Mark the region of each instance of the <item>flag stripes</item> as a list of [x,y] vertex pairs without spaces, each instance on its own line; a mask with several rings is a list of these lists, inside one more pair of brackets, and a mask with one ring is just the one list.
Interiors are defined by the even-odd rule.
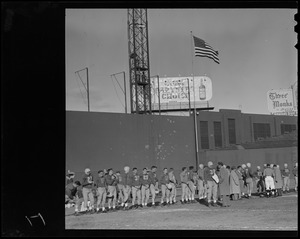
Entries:
[[193,35],[194,40],[195,54],[195,56],[203,57],[207,57],[214,60],[216,63],[220,64],[218,55],[218,51],[216,51],[209,45],[203,40],[194,36]]

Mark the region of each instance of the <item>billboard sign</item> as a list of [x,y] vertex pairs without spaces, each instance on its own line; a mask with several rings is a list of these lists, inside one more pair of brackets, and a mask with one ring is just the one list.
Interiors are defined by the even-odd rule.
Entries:
[[293,94],[292,89],[280,89],[278,90],[271,90],[267,92],[267,95],[268,109],[271,114],[280,115],[280,114],[284,114],[288,115],[289,113],[294,111],[293,96]]
[[[195,87],[195,102],[200,102],[209,101],[212,97],[212,84],[211,79],[205,76],[197,76],[193,77],[179,77],[151,78],[151,93],[152,103],[157,104],[160,102],[161,104],[176,103],[189,103],[189,94],[190,96],[190,101],[194,103],[194,85]],[[195,80],[195,82],[192,81]]]

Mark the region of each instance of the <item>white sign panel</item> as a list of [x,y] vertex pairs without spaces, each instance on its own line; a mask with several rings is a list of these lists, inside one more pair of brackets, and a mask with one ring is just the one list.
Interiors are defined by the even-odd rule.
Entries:
[[[161,104],[174,102],[177,103],[189,103],[189,93],[190,95],[190,101],[194,103],[194,85],[195,87],[195,102],[200,102],[209,101],[212,97],[212,84],[211,79],[205,76],[197,76],[193,77],[173,77],[159,78],[159,83],[157,78],[151,78],[151,91],[152,103],[157,104],[160,102]],[[192,81],[195,80],[195,82]]]
[[290,112],[294,111],[293,98],[293,94],[292,89],[280,89],[278,90],[271,90],[267,92],[267,94],[268,110],[269,110],[271,114],[281,114]]

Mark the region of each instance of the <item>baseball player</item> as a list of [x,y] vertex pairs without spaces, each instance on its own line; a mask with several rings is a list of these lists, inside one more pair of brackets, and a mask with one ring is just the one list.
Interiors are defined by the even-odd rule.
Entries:
[[298,163],[295,163],[295,165],[292,171],[293,174],[295,179],[295,192],[299,191],[298,190]]
[[284,191],[289,192],[290,178],[290,170],[288,168],[288,164],[286,163],[285,162],[284,167],[282,170],[283,184],[283,193],[284,193],[286,192]]
[[130,168],[129,166],[125,166],[124,169],[124,174],[122,178],[125,179],[121,182],[123,185],[124,203],[124,210],[128,210],[128,201],[131,191],[131,184],[132,176],[131,178]]
[[[116,175],[117,183],[117,188],[116,186],[117,192],[117,203],[122,209],[124,206],[124,195],[123,191],[124,192],[123,188],[124,186],[122,180],[123,182],[122,175],[121,176],[120,171],[117,171],[115,175]],[[118,209],[120,208],[118,207],[117,207]]]
[[214,173],[215,175],[215,169],[213,168],[213,164],[210,160],[208,163],[208,167],[206,169],[205,167],[204,176],[204,183],[208,185],[208,189],[207,202],[206,204],[209,208],[210,204],[213,206],[217,206],[217,197],[218,185],[213,178]]
[[94,202],[93,209],[94,207],[94,212],[97,212],[96,207],[97,209],[97,204],[98,198],[100,195],[98,191],[96,185],[95,187],[95,183],[92,189],[92,193],[94,197]]
[[157,169],[156,165],[151,167],[151,172],[149,172],[150,184],[150,189],[152,200],[152,206],[156,206],[155,205],[156,192],[160,191],[158,189],[158,181],[156,173]]
[[274,168],[274,172],[275,178],[274,176],[275,192],[275,196],[282,196],[283,179],[282,176],[281,172],[280,167],[281,166],[277,165],[274,164],[273,170]]
[[257,168],[256,172],[254,172],[255,181],[256,181],[257,192],[261,194],[262,193],[264,192],[264,186],[263,177],[263,173],[260,168],[260,166],[257,166]]
[[79,181],[74,181],[76,182],[72,182],[66,185],[65,190],[65,204],[69,204],[70,202],[74,202],[75,200],[75,196],[77,192],[77,188],[81,185]]
[[[133,209],[137,209],[140,205],[141,201],[141,183],[140,176],[137,172],[137,168],[133,168],[132,173],[132,179],[131,183],[132,193],[132,207]],[[135,201],[137,197],[137,203],[135,206]]]
[[263,174],[265,178],[266,191],[267,197],[270,197],[270,193],[271,191],[273,198],[275,195],[275,189],[274,178],[275,176],[274,171],[270,166],[270,164],[267,164],[266,170],[265,168]]
[[240,201],[244,196],[244,187],[243,172],[242,167],[239,165],[236,170],[236,173],[238,177],[239,181],[240,188],[239,199]]
[[[117,197],[116,189],[117,181],[116,177],[113,173],[113,169],[111,168],[107,170],[108,173],[109,174],[105,176],[105,178],[107,185],[107,193],[106,197],[108,198],[108,211],[115,211],[116,209],[116,195]],[[113,205],[112,206],[112,210],[111,207],[111,201]]]
[[142,200],[141,198],[142,206],[142,207],[146,207],[148,203],[150,192],[150,184],[151,182],[148,173],[147,168],[145,168],[144,167],[143,172],[141,179],[142,189],[141,187],[141,192]]
[[106,200],[107,191],[106,191],[108,186],[106,182],[105,175],[104,176],[104,171],[100,170],[98,172],[98,177],[96,181],[96,184],[97,190],[99,194],[96,207],[97,207],[96,211],[98,212],[96,213],[100,213],[100,204],[102,207],[102,212],[105,213],[107,212],[105,208],[105,204]]
[[[94,207],[93,209],[94,201],[94,197],[92,191],[93,183],[94,185],[93,176],[89,168],[86,168],[85,171],[85,175],[83,176],[82,183],[81,183],[83,188],[82,190],[84,201],[84,209],[86,212],[90,211],[91,213],[95,212]],[[89,199],[91,207],[92,208],[88,209],[88,199]]]
[[69,169],[66,176],[66,185],[67,185],[74,182],[75,173],[70,171]]
[[246,173],[246,165],[244,164],[241,165],[241,170],[243,181],[243,182],[244,183],[240,184],[242,188],[241,187],[242,197],[248,198],[248,193],[247,195],[248,188],[247,190],[246,176],[245,171]]
[[251,167],[251,164],[250,163],[246,163],[247,167],[245,167],[245,173],[244,171],[246,186],[247,184],[247,195],[248,197],[246,198],[251,198],[251,194],[253,189],[253,175]]
[[[162,192],[161,202],[161,206],[164,206],[169,204],[170,193],[171,187],[169,179],[168,170],[169,169],[165,168],[163,169],[163,173],[160,179],[161,190]],[[165,197],[166,199],[166,204],[164,201]]]
[[75,197],[76,197],[75,204],[75,216],[79,216],[80,215],[79,210],[79,208],[84,202],[82,191],[82,186],[79,186],[77,189],[77,191]]
[[174,174],[174,170],[175,169],[171,168],[169,170],[168,176],[169,174],[169,181],[170,183],[172,188],[170,194],[170,204],[176,204],[177,188],[176,189],[177,182],[176,178]]
[[181,204],[188,203],[189,203],[188,200],[188,189],[189,191],[188,184],[188,178],[187,169],[188,168],[184,167],[182,169],[182,173],[181,171],[180,176],[182,191],[182,197]]
[[194,173],[194,167],[192,166],[189,167],[188,176],[188,185],[190,190],[189,191],[188,196],[190,203],[195,203],[195,183],[194,178],[195,180]]
[[198,188],[198,194],[199,200],[201,200],[205,198],[205,188],[206,188],[204,184],[204,166],[203,164],[199,164],[198,175],[198,179],[196,180],[198,180],[197,184]]

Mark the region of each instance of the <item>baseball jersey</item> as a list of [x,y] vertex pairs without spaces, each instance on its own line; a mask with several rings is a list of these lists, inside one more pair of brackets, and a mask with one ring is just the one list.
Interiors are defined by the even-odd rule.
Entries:
[[76,186],[75,188],[73,184],[74,183],[71,183],[67,185],[66,184],[65,193],[70,199],[73,199],[76,194],[77,190]]
[[132,183],[131,180],[132,182],[132,175],[128,172],[129,173],[125,173],[123,178],[125,179],[121,181],[121,185],[122,184],[125,186],[129,185],[130,187]]
[[117,178],[118,184],[124,185],[123,184],[123,179],[122,175],[118,175]]
[[87,175],[85,174],[82,181],[82,186],[86,188],[92,188],[93,184],[93,175],[91,174]]
[[214,168],[206,167],[204,171],[204,181],[214,181],[212,177],[214,174],[215,170]]
[[98,187],[102,187],[102,188],[107,186],[106,179],[105,181],[105,176],[101,177],[97,177],[99,178],[96,180],[96,185],[97,189]]
[[142,186],[141,185],[140,175],[138,174],[132,174],[132,182],[131,186],[138,187]]
[[109,175],[109,174],[105,176],[105,180],[108,186],[115,186],[115,183],[116,179],[113,175]]
[[257,170],[254,174],[256,178],[257,177],[258,179],[262,179],[263,175],[263,172],[261,170]]
[[160,179],[160,183],[161,185],[165,185],[169,183],[169,175],[167,174],[163,174]]
[[252,178],[253,177],[252,173],[252,169],[248,167],[244,169],[246,170],[244,172],[245,178]]
[[187,183],[188,181],[188,176],[187,172],[184,172],[184,171],[180,173],[180,179],[182,183]]
[[81,198],[83,198],[82,187],[83,186],[81,186],[77,188],[76,196],[80,199]]
[[174,173],[173,172],[169,172],[168,176],[169,174],[169,181],[172,183],[176,183],[176,179]]
[[188,176],[188,181],[193,181],[193,172],[194,171],[190,170],[187,172]]
[[119,184],[119,179],[117,175],[113,174],[112,176],[112,180],[113,178],[114,180],[112,184],[112,186],[117,186],[118,182]]
[[282,168],[282,176],[285,177],[289,177],[290,175],[290,170],[288,168],[284,168],[283,170]]
[[294,175],[294,176],[298,177],[298,167],[294,167],[292,172]]
[[263,175],[266,176],[270,176],[275,177],[274,170],[270,168],[266,168],[265,170],[264,168],[264,171]]
[[200,180],[203,180],[204,178],[204,169],[199,168],[198,171],[198,176]]
[[149,172],[149,177],[152,185],[153,183],[154,187],[157,181],[158,183],[158,180],[156,174],[157,173],[151,172]]
[[151,182],[149,175],[147,173],[142,175],[141,176],[140,180],[142,185],[147,186],[148,185],[149,186]]
[[194,171],[192,175],[193,182],[196,183],[197,182],[198,176],[197,171]]

